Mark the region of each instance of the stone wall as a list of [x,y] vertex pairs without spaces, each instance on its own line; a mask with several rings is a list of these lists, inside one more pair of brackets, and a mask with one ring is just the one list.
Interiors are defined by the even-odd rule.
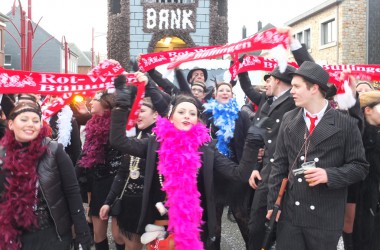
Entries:
[[153,52],[156,45],[159,40],[168,36],[175,36],[180,38],[186,43],[188,47],[224,44],[228,42],[227,0],[196,0],[194,3],[186,4],[188,8],[192,8],[195,13],[196,20],[191,20],[195,22],[195,27],[186,29],[175,29],[158,27],[154,30],[146,28],[146,16],[148,14],[143,12],[149,8],[153,8],[157,10],[164,9],[174,10],[184,5],[178,4],[149,3],[142,0],[108,0],[108,34],[107,38],[108,54],[108,58],[118,60],[124,68],[130,70],[130,59],[136,57],[140,54]]
[[[107,44],[107,51],[109,59],[113,59],[117,61],[128,71],[130,70],[130,30],[129,28],[131,20],[132,14],[134,15],[134,13],[130,13],[130,7],[129,9],[130,0],[118,0],[120,3],[120,9],[117,13],[113,12],[112,7],[113,0],[108,0],[108,21]],[[131,0],[132,2],[136,0]]]
[[[367,36],[367,24],[366,19],[367,7],[366,0],[344,0],[340,3],[336,3],[325,9],[314,13],[297,23],[290,25],[294,30],[295,34],[306,29],[310,29],[311,33],[311,38],[310,53],[317,62],[324,64],[366,64]],[[335,18],[337,25],[337,41],[326,45],[322,45],[321,24]]]
[[340,18],[341,22],[340,27],[340,40],[342,45],[340,50],[342,50],[340,64],[366,64],[367,34],[367,0],[344,0],[341,5],[339,12],[340,12]]
[[368,31],[369,29],[368,36],[368,63],[371,64],[380,64],[380,7],[379,0],[368,0]]

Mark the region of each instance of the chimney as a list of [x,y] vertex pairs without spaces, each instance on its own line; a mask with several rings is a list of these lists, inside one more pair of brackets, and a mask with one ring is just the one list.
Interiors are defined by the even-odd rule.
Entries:
[[262,28],[262,22],[260,21],[259,20],[257,24],[258,26],[258,33]]
[[242,30],[242,39],[245,39],[247,36],[247,32],[246,27],[247,26],[243,25]]

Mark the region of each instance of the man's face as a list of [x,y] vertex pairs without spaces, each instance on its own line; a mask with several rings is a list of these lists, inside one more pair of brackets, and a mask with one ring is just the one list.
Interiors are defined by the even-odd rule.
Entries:
[[309,89],[306,83],[303,79],[302,77],[295,75],[294,76],[291,83],[292,86],[291,93],[294,99],[296,107],[306,107],[312,101],[311,97],[312,97],[313,88],[315,88],[315,86],[314,86],[310,88]]
[[273,96],[275,95],[278,84],[277,84],[279,80],[272,76],[270,76],[266,81],[265,85],[266,93],[267,96]]
[[202,70],[196,70],[192,72],[192,76],[191,77],[190,82],[198,81],[205,82],[205,78],[204,74]]

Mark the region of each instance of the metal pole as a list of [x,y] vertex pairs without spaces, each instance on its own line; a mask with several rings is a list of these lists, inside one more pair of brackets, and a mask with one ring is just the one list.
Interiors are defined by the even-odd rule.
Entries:
[[66,40],[65,36],[62,37],[62,41],[64,48],[64,53],[65,53],[64,58],[65,66],[64,64],[64,69],[65,73],[68,73],[68,44]]
[[24,10],[23,12],[20,4],[20,10],[21,20],[20,18],[21,24],[20,23],[21,29],[21,68],[22,70],[26,70],[26,30],[25,25],[26,17],[25,19],[26,14]]
[[91,60],[92,58],[91,63],[91,68],[94,68],[94,28],[92,28],[92,47]]

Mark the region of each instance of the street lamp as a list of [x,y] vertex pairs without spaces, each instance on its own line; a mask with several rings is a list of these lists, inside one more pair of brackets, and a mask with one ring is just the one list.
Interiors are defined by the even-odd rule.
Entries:
[[65,36],[62,36],[62,40],[61,43],[63,44],[64,48],[64,69],[65,73],[68,73],[68,54],[69,50],[68,48],[68,44],[66,40]]
[[[30,71],[32,67],[32,45],[33,33],[33,29],[31,21],[31,8],[32,8],[31,4],[31,0],[28,0],[28,20],[27,20],[25,11],[23,11],[21,2],[22,1],[18,0],[20,9],[20,32],[19,32],[21,39],[21,43],[20,47],[21,51],[21,69],[24,70]],[[16,0],[14,0],[12,11],[13,16],[15,13]],[[26,35],[26,22],[28,22],[28,35]],[[27,48],[26,45],[26,36],[27,38]]]
[[[33,30],[32,17],[32,7],[31,0],[28,0],[28,16],[26,16],[26,12],[23,10],[22,5],[20,0],[18,0],[20,11],[20,31],[12,21],[11,22],[14,27],[20,36],[21,40],[20,44],[17,39],[8,31],[6,30],[9,35],[14,39],[16,43],[19,47],[21,51],[20,55],[21,59],[21,70],[32,71],[32,62],[35,55],[41,48],[45,44],[49,41],[55,37],[52,36],[44,42],[38,47],[32,56],[33,49],[32,45],[32,41],[34,37],[35,29],[38,27],[39,21],[36,26]],[[15,15],[16,4],[16,0],[14,0],[12,11],[12,15]],[[26,30],[26,23],[27,25],[27,33]]]

